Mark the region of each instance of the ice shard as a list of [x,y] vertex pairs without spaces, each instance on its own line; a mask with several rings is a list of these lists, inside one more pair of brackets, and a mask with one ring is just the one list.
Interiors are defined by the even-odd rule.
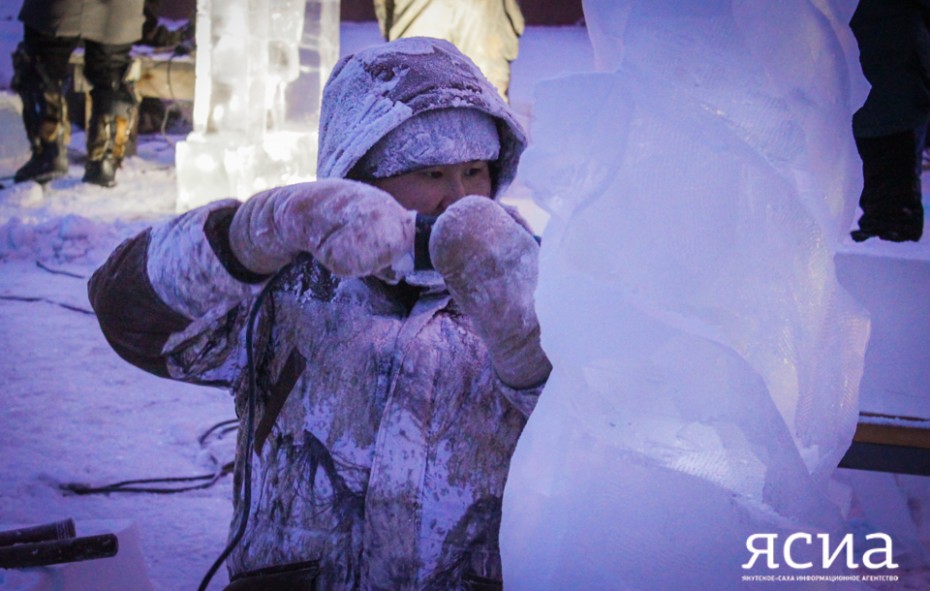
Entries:
[[176,149],[176,164],[179,192],[177,208],[180,212],[215,199],[230,196],[243,199],[264,188],[315,179],[317,132],[322,88],[338,57],[339,29],[339,0],[198,0],[196,76],[193,131]]
[[[551,80],[537,86],[531,145],[519,174],[551,217],[543,236],[537,304],[544,346],[555,368],[511,462],[501,536],[506,588],[513,590],[745,589],[744,576],[771,574],[761,563],[744,569],[751,555],[746,546],[753,534],[845,536],[847,527],[830,477],[851,440],[858,416],[857,398],[869,320],[836,281],[832,249],[851,222],[856,196],[857,162],[850,132],[850,71],[842,25],[831,12],[807,0],[764,3],[751,0],[585,0],[586,21],[601,71]],[[805,546],[813,566],[799,574],[845,575],[846,563],[823,564],[819,547]],[[798,581],[779,585],[780,589],[860,588],[856,581]]]

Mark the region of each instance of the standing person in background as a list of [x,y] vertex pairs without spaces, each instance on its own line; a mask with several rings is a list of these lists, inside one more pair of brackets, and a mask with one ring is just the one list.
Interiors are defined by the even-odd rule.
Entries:
[[918,241],[922,235],[924,217],[920,179],[927,127],[930,120],[930,0],[861,0],[849,24],[859,44],[862,71],[872,88],[864,104],[853,116],[853,134],[863,165],[864,186],[860,198],[861,216],[858,229],[850,233],[857,243],[873,237],[895,242]]
[[132,83],[126,80],[131,63],[130,49],[142,37],[144,0],[25,0],[19,16],[24,25],[24,38],[13,55],[14,76],[12,86],[22,99],[24,123],[32,152],[30,160],[15,173],[15,182],[31,180],[42,183],[64,175],[68,169],[67,148],[70,138],[70,128],[65,97],[69,58],[74,49],[84,43],[84,75],[93,87],[90,94],[92,105],[86,145],[87,156],[83,181],[107,187],[115,186],[115,175],[127,148],[138,101]]
[[425,36],[448,40],[473,61],[503,97],[507,100],[510,80],[510,64],[518,55],[519,39],[525,28],[524,18],[516,0],[374,0],[375,11],[383,37],[388,41],[406,37]]

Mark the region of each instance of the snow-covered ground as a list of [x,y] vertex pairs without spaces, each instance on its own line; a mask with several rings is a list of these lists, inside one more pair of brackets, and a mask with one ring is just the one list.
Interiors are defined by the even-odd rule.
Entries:
[[[174,167],[174,143],[183,137],[154,135],[140,138],[139,153],[125,161],[114,190],[81,184],[83,134],[74,133],[70,175],[41,187],[31,182],[0,190],[0,376],[2,380],[0,430],[0,526],[35,524],[71,517],[78,521],[123,518],[136,524],[148,574],[156,590],[194,590],[225,544],[231,509],[231,480],[228,476],[211,488],[172,495],[134,494],[71,496],[61,493],[59,483],[78,482],[100,485],[126,479],[205,474],[231,458],[230,435],[203,446],[197,439],[215,424],[234,417],[232,402],[224,391],[181,384],[152,377],[120,360],[103,340],[86,299],[86,279],[121,240],[172,214],[177,194]],[[567,72],[593,70],[592,53],[583,27],[530,28],[522,41],[521,56],[513,67],[512,102],[523,122],[531,126],[533,106],[532,89],[537,80]],[[17,110],[18,99],[9,91],[10,55],[22,31],[15,17],[20,3],[13,0],[0,8],[0,176],[11,174],[28,156]],[[871,241],[863,245],[844,244],[844,250],[881,258],[930,261],[930,242],[926,237],[920,244],[894,245]],[[342,30],[343,53],[379,41],[375,24],[344,24]],[[539,230],[547,216],[528,202],[528,190],[516,185],[510,197],[522,206]],[[903,574],[901,580],[885,589],[930,589],[930,580],[922,573]],[[15,588],[12,576],[0,569],[0,589]],[[222,568],[209,589],[221,589],[227,580]],[[927,347],[926,334],[910,334],[919,346]]]

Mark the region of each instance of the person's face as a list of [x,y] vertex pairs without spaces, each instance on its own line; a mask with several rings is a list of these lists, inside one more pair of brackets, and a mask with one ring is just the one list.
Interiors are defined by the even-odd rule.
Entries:
[[491,197],[491,181],[488,161],[472,161],[454,164],[433,166],[387,178],[372,180],[373,185],[389,193],[404,207],[422,214],[435,216],[440,214],[464,196],[475,195]]

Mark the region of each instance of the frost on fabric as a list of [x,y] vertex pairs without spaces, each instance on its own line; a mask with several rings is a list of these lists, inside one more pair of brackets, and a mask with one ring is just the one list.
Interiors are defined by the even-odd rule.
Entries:
[[[462,576],[474,571],[498,579],[500,571],[497,543],[501,497],[509,458],[525,419],[504,397],[522,392],[504,393],[490,368],[483,343],[468,327],[468,318],[452,309],[448,294],[425,295],[409,310],[398,289],[370,279],[339,279],[307,257],[289,270],[273,286],[272,301],[262,312],[256,341],[259,388],[268,395],[260,402],[259,415],[264,414],[292,359],[301,358],[299,377],[281,392],[290,391],[265,443],[254,459],[252,510],[248,534],[230,558],[233,572],[312,559],[322,563],[321,587],[329,589],[410,588],[460,589]],[[247,393],[240,386],[237,395],[241,410]]]
[[169,221],[154,226],[147,259],[147,273],[158,296],[174,310],[192,319],[200,318],[209,312],[214,315],[223,313],[254,293],[256,287],[242,283],[230,276],[214,253],[203,232],[204,224],[209,213],[215,209],[237,204],[236,200],[221,200],[194,210]]
[[469,108],[447,108],[428,111],[404,122],[376,144],[359,163],[360,172],[367,178],[385,178],[432,166],[480,160],[493,162],[498,158],[500,149],[497,127],[494,119],[479,111]]
[[498,171],[496,191],[501,192],[513,179],[526,139],[520,126],[493,86],[482,76],[475,66],[448,42],[425,38],[409,38],[365,49],[345,58],[337,64],[324,91],[324,106],[321,117],[318,178],[345,177],[353,167],[382,137],[405,121],[420,113],[450,107],[467,107],[476,109],[494,117],[497,121],[502,153],[492,165]]
[[[850,220],[844,204],[855,202],[848,179],[855,178],[845,90],[847,67],[831,23],[807,1],[781,3],[721,2],[688,8],[677,2],[586,2],[594,46],[617,70],[551,81],[537,86],[536,127],[520,174],[552,216],[543,238],[537,303],[544,347],[555,368],[515,453],[505,498],[502,543],[507,589],[737,589],[747,557],[746,538],[756,532],[844,532],[845,523],[826,493],[829,478],[850,442],[855,425],[868,322],[836,282],[831,247]],[[596,15],[618,11],[624,18],[597,21]]]

